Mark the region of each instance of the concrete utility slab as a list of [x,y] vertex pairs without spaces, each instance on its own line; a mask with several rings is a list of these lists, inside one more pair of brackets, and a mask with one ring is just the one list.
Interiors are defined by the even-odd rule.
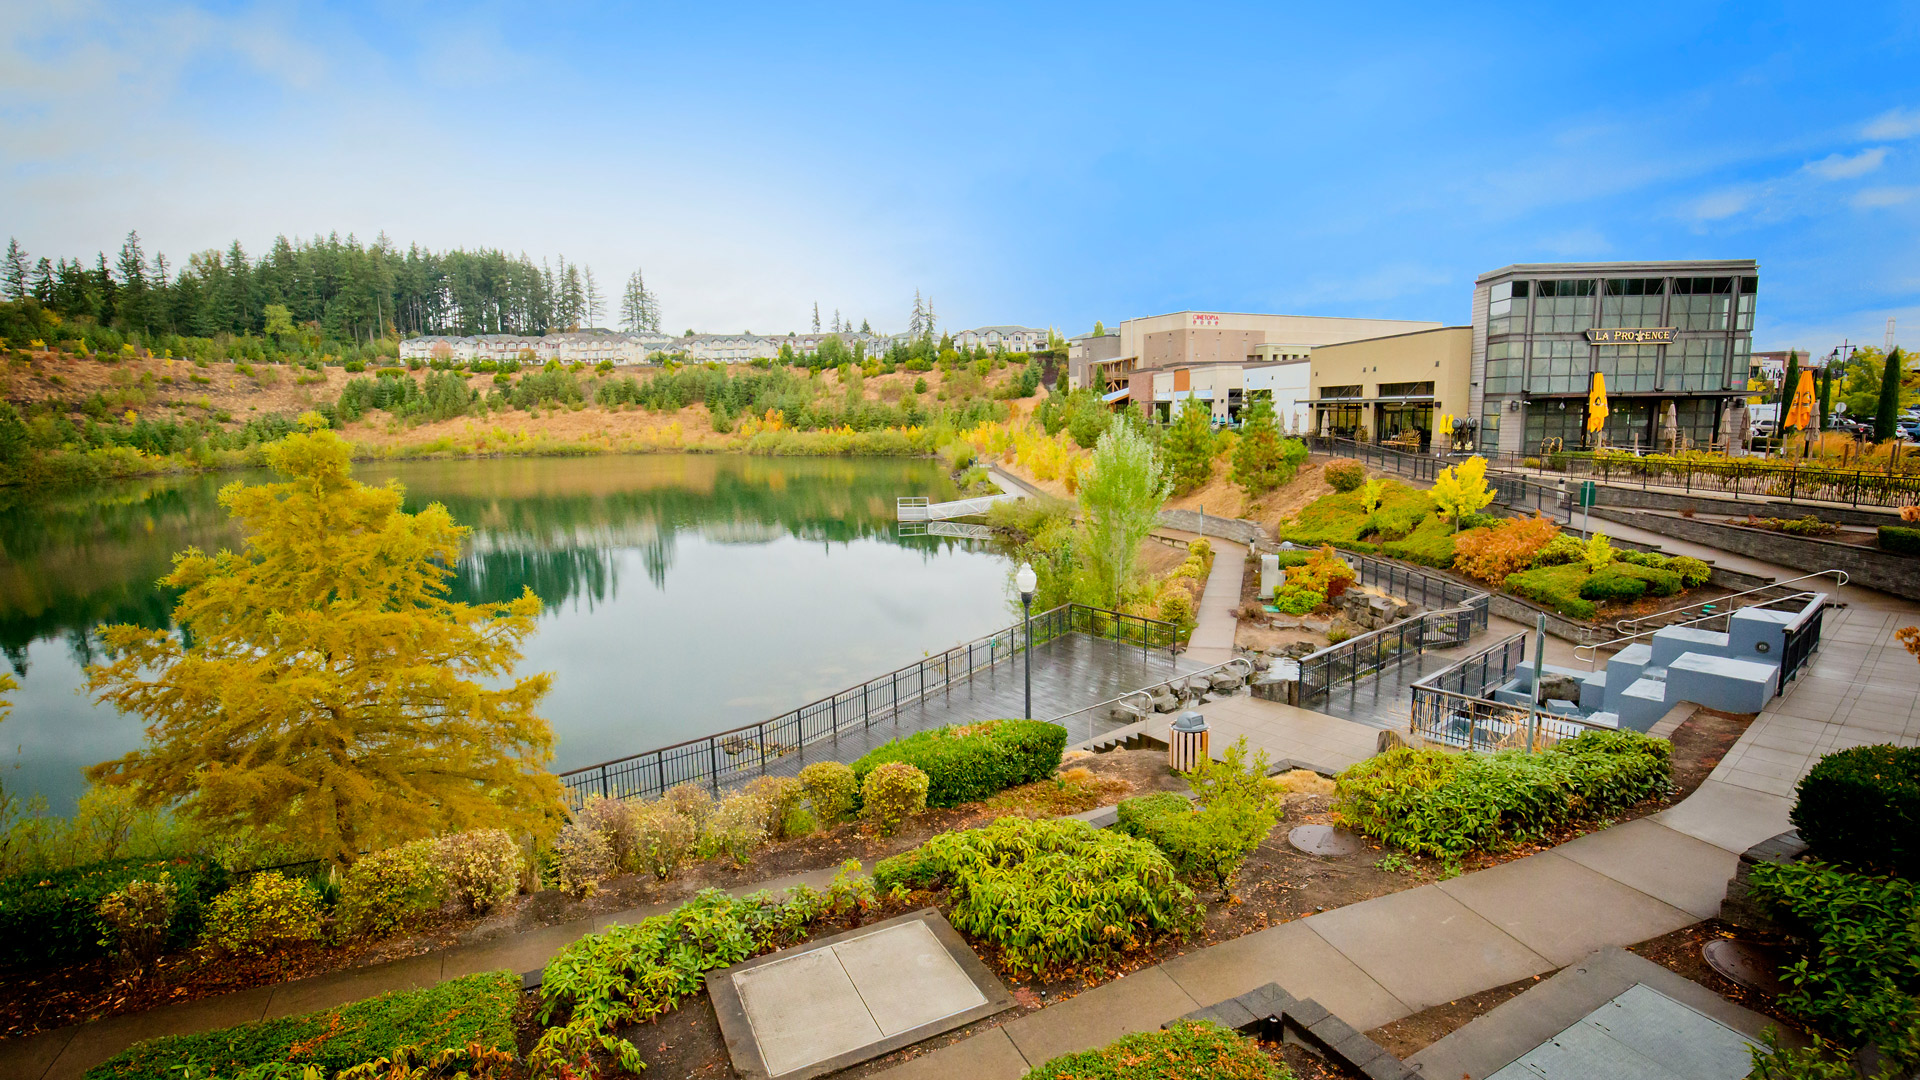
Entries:
[[1438,883],[1440,889],[1557,966],[1569,965],[1601,946],[1646,940],[1694,923],[1696,916],[1636,890],[1550,851]]
[[707,986],[736,1071],[746,1077],[802,1080],[846,1067],[1005,1009],[1013,1003],[1010,996],[935,909],[926,910],[812,942],[707,975]]
[[1489,1080],[1579,1080],[1599,1076],[1656,1080],[1740,1080],[1750,1072],[1752,1042],[1733,1030],[1642,984],[1637,984],[1495,1074]]
[[1555,965],[1438,888],[1431,884],[1310,916],[1302,921],[1414,1012],[1453,1000],[1463,995],[1551,970]]
[[[1413,1055],[1409,1060],[1424,1076],[1484,1080],[1497,1074],[1508,1080],[1517,1075],[1526,1080],[1541,1080],[1542,1071],[1503,1072],[1509,1065],[1586,1019],[1605,1012],[1607,1005],[1638,986],[1646,987],[1749,1040],[1776,1024],[1769,1018],[1734,1005],[1703,986],[1621,948],[1611,947],[1596,951]],[[1601,1018],[1601,1029],[1627,1031],[1644,1022],[1644,1016],[1627,1007],[1615,1019]],[[1663,1053],[1663,1063],[1672,1066],[1692,1062],[1695,1050],[1685,1049]],[[1593,1076],[1639,1075],[1625,1067],[1589,1072]],[[1745,1053],[1740,1054],[1740,1071],[1733,1076],[1745,1075]],[[1659,1074],[1662,1080],[1671,1080],[1671,1074]]]

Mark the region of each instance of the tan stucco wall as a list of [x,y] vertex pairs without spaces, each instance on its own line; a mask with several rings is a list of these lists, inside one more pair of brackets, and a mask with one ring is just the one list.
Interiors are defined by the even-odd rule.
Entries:
[[1434,381],[1437,419],[1440,414],[1469,415],[1469,386],[1471,366],[1472,327],[1461,326],[1354,342],[1314,347],[1310,363],[1309,397],[1318,399],[1321,386],[1362,385],[1364,398],[1378,397],[1380,384]]
[[1441,327],[1439,322],[1403,320],[1188,311],[1123,321],[1120,326],[1120,354],[1140,357],[1142,367],[1157,367],[1173,363],[1244,362],[1258,343],[1275,342],[1315,346]]

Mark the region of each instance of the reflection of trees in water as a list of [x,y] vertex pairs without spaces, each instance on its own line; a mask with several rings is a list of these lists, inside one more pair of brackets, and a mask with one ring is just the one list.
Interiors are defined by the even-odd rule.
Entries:
[[[577,598],[596,605],[617,596],[617,551],[636,550],[654,588],[664,588],[680,531],[690,530],[714,543],[764,543],[786,535],[822,544],[875,538],[918,549],[930,560],[964,540],[895,537],[894,499],[901,495],[953,496],[943,470],[933,462],[691,458],[438,462],[391,470],[408,488],[408,510],[440,501],[458,521],[475,529],[452,584],[454,598],[473,602],[506,600],[530,585],[552,611]],[[115,621],[165,628],[175,597],[155,585],[180,549],[237,547],[239,538],[215,497],[232,474],[155,480],[40,497],[0,488],[0,655],[22,673],[30,642],[61,637],[80,664],[94,659],[91,628]],[[249,473],[243,482],[265,482],[266,473]]]

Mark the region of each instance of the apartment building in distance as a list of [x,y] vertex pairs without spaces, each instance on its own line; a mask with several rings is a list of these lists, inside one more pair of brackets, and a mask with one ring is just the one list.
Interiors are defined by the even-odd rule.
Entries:
[[534,362],[543,363],[553,359],[565,363],[584,362],[592,365],[608,360],[617,365],[641,364],[673,339],[659,333],[619,333],[607,331],[584,331],[539,335],[496,334],[469,336],[430,335],[402,340],[397,353],[402,360],[434,361],[521,360],[530,354]]
[[989,350],[1001,350],[1011,353],[1027,353],[1046,349],[1049,341],[1049,330],[1012,325],[997,325],[952,332],[951,336],[956,347],[966,349],[983,346]]

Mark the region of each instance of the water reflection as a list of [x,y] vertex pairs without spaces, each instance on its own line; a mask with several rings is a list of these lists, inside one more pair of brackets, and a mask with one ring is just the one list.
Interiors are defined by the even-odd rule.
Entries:
[[[948,539],[894,537],[894,498],[905,494],[952,497],[952,487],[936,463],[683,456],[402,463],[361,467],[361,479],[404,484],[410,510],[438,501],[473,532],[452,584],[457,600],[503,600],[530,586],[547,604],[525,668],[556,672],[556,688],[545,709],[559,737],[556,766],[567,767],[751,722],[1003,624],[1008,616],[1004,563],[989,550]],[[111,621],[166,627],[173,598],[154,585],[179,549],[233,546],[239,539],[215,498],[230,475],[152,480],[44,498],[0,493],[0,649],[22,681],[14,716],[0,727],[0,746],[19,749],[9,790],[38,790],[60,807],[78,794],[80,767],[130,749],[141,738],[137,723],[78,696],[82,667],[95,658],[92,630]]]

